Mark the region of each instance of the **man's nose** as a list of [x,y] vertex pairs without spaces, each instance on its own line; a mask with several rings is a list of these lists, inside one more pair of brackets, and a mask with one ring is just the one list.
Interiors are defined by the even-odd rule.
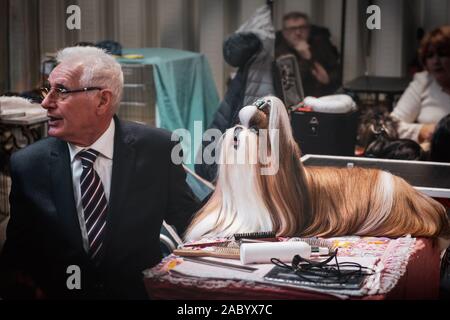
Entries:
[[45,109],[54,108],[55,106],[55,102],[53,98],[52,100],[52,96],[51,94],[47,94],[47,95],[41,103],[41,106]]

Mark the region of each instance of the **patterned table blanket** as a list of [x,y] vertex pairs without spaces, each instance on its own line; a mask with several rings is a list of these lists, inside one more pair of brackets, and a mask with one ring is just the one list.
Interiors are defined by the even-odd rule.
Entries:
[[[348,261],[357,262],[374,270],[374,274],[367,277],[362,287],[358,290],[340,290],[321,289],[295,285],[300,290],[327,294],[343,299],[355,296],[381,295],[387,293],[394,288],[406,270],[409,258],[416,248],[416,239],[408,236],[396,239],[352,236],[353,237],[340,237],[327,239],[338,251],[338,262]],[[243,272],[185,261],[180,257],[169,255],[160,264],[151,269],[144,271],[145,277],[156,281],[167,282],[175,287],[179,285],[190,286],[201,289],[224,288],[231,285],[248,286],[272,286],[276,291],[276,287],[293,287],[288,284],[275,284],[264,279],[264,275],[274,267],[270,264],[254,265],[258,270],[250,274]],[[238,260],[219,259],[230,263],[241,265]],[[218,258],[208,258],[213,260]]]

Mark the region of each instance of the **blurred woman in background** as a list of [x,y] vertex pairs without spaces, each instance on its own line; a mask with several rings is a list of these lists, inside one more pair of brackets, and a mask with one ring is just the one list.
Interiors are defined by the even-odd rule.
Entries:
[[450,112],[450,26],[442,26],[427,34],[422,41],[419,51],[420,59],[425,68],[425,71],[416,73],[413,80],[402,96],[391,114],[395,119],[399,120],[399,124],[398,133],[400,138],[411,139],[421,143],[430,141],[437,122]]

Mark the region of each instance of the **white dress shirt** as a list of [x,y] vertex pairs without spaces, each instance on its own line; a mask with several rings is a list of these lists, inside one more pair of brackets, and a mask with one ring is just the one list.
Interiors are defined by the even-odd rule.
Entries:
[[89,248],[89,244],[81,198],[80,178],[83,170],[82,168],[81,159],[77,155],[81,150],[92,149],[98,151],[99,154],[94,164],[94,169],[101,179],[105,193],[106,198],[109,203],[112,170],[113,160],[114,144],[115,124],[113,119],[111,122],[107,130],[90,146],[82,147],[69,143],[68,144],[70,156],[74,195],[77,212],[83,239],[83,246],[85,251],[88,252]]

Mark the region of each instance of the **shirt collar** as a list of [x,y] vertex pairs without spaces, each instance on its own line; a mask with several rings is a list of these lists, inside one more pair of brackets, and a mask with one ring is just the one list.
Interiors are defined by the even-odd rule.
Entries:
[[74,161],[76,155],[81,151],[87,149],[93,149],[99,152],[103,156],[109,159],[113,159],[114,144],[115,124],[112,118],[110,124],[107,129],[92,145],[85,147],[81,147],[68,142],[69,151],[70,155],[71,163]]

